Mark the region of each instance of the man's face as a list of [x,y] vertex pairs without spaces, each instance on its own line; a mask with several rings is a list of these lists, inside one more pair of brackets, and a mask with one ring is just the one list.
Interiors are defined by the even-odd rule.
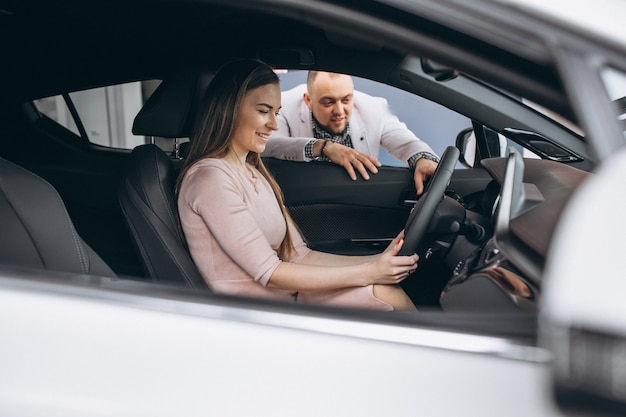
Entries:
[[311,91],[304,92],[304,102],[312,113],[315,118],[323,128],[332,133],[337,134],[341,133],[345,130],[353,109],[353,100],[354,88],[352,79],[349,75],[338,74],[318,73],[315,79]]

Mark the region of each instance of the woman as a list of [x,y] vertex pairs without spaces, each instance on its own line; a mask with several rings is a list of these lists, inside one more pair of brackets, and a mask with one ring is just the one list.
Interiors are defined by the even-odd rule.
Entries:
[[270,66],[255,60],[236,60],[228,63],[217,72],[207,90],[194,128],[189,153],[177,183],[179,215],[192,257],[203,277],[214,291],[227,294],[262,297],[339,306],[385,310],[415,310],[414,305],[398,284],[417,268],[417,256],[396,256],[402,245],[402,232],[383,254],[371,256],[341,256],[314,251],[307,248],[299,231],[283,204],[282,192],[260,158],[271,133],[278,129],[276,117],[281,106],[281,94],[278,78]]

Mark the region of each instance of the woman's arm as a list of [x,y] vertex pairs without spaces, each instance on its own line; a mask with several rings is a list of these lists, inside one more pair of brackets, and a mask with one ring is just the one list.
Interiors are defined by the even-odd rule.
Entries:
[[319,291],[376,284],[398,284],[417,268],[418,255],[406,256],[396,256],[403,243],[403,239],[396,239],[382,254],[370,256],[342,256],[313,251],[307,254],[300,263],[281,262],[272,274],[267,286],[295,291]]
[[388,246],[383,253],[372,255],[362,256],[364,255],[354,256],[340,255],[312,250],[297,263],[303,263],[303,264],[323,266],[342,266],[357,265],[376,260],[378,258],[384,253],[393,249],[396,243],[400,242],[404,237],[404,230],[402,230]]
[[354,256],[340,255],[312,250],[298,263],[316,266],[344,266],[357,265],[372,261],[373,261],[382,255],[378,254],[366,256]]

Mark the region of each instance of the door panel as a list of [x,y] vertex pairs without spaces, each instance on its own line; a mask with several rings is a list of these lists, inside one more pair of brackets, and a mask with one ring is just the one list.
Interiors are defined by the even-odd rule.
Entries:
[[383,167],[378,175],[372,175],[370,180],[366,181],[360,178],[353,182],[342,167],[328,162],[294,162],[268,158],[264,161],[283,189],[286,205],[311,247],[320,250],[346,254],[378,253],[384,248],[389,240],[396,236],[403,227],[411,207],[403,205],[405,198],[414,198],[415,192],[412,186],[412,177],[408,169],[393,167]]
[[[311,247],[319,250],[345,254],[360,254],[379,253],[404,227],[406,220],[416,198],[412,172],[409,168],[383,166],[368,182],[359,177],[355,182],[349,178],[343,167],[327,162],[296,162],[265,158],[264,162],[275,177],[283,190],[286,205]],[[468,197],[484,189],[491,178],[482,170],[463,169],[455,171],[449,189],[463,198]]]

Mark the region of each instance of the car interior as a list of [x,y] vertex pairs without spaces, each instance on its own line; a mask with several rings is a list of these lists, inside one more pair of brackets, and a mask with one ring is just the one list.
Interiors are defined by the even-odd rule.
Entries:
[[[151,277],[154,282],[183,284],[192,288],[208,288],[201,276],[190,256],[179,221],[175,195],[175,185],[182,160],[179,155],[172,158],[152,142],[134,148],[129,156],[124,179],[119,191],[119,202],[147,276]],[[189,137],[190,110],[200,88],[198,79],[192,71],[186,70],[166,80],[157,89],[134,119],[133,134],[149,137],[176,138]]]
[[[468,135],[449,138],[451,169],[428,188],[432,209],[423,216],[426,198],[417,198],[408,168],[385,166],[369,181],[350,181],[341,167],[321,162],[302,163],[265,158],[265,162],[281,186],[290,212],[313,249],[351,255],[379,253],[399,231],[416,221],[422,229],[413,243],[422,260],[414,278],[402,284],[417,305],[425,309],[535,313],[541,290],[541,272],[556,220],[572,192],[594,165],[581,136],[523,104],[516,96],[518,92],[574,120],[555,70],[549,62],[511,57],[478,39],[464,38],[432,22],[420,19],[424,40],[399,39],[394,50],[362,35],[357,28],[337,28],[313,18],[308,24],[288,16],[239,11],[232,6],[194,7],[179,10],[174,28],[145,34],[132,24],[138,20],[151,21],[156,28],[169,26],[172,19],[165,4],[158,4],[148,12],[138,6],[117,4],[127,12],[108,48],[114,51],[114,61],[104,64],[91,54],[80,54],[82,72],[68,61],[68,53],[56,45],[33,45],[33,52],[3,71],[3,94],[0,110],[0,156],[2,160],[3,224],[24,226],[4,230],[0,257],[2,264],[123,278],[207,290],[189,255],[177,216],[174,186],[186,147],[178,141],[188,136],[195,104],[220,64],[234,55],[262,59],[277,68],[330,70],[352,74],[399,88],[441,104],[472,119],[475,140],[474,163],[467,163]],[[39,111],[32,100],[105,85],[148,79],[164,80],[135,116],[132,133],[146,138],[146,143],[130,150],[98,146],[60,125]],[[84,24],[96,12],[103,21],[116,10],[73,5],[72,19],[42,1],[36,10],[25,8],[19,14],[33,31],[14,41],[21,44],[44,39],[48,12],[68,25],[56,28],[59,39],[73,39],[80,30],[96,37],[97,29]],[[460,57],[455,61],[436,50],[444,39],[450,48],[499,57],[480,67]],[[505,138],[520,151],[527,148],[544,159],[519,158],[519,152],[501,154],[498,139]],[[44,57],[60,64],[35,76],[33,68]],[[506,92],[476,79],[476,75],[511,89]],[[473,74],[436,64],[437,57]],[[154,144],[152,137],[166,140],[169,152]],[[21,214],[20,207],[37,207],[41,212]],[[260,40],[250,34],[265,33]],[[231,28],[247,27],[240,33]],[[29,236],[28,243],[16,239]],[[56,208],[48,208],[48,198]]]
[[31,172],[0,157],[0,190],[2,194],[2,214],[4,229],[1,241],[0,260],[3,264],[80,274],[90,274],[115,278],[115,274],[107,265],[78,235],[73,224],[57,191],[46,181]]

